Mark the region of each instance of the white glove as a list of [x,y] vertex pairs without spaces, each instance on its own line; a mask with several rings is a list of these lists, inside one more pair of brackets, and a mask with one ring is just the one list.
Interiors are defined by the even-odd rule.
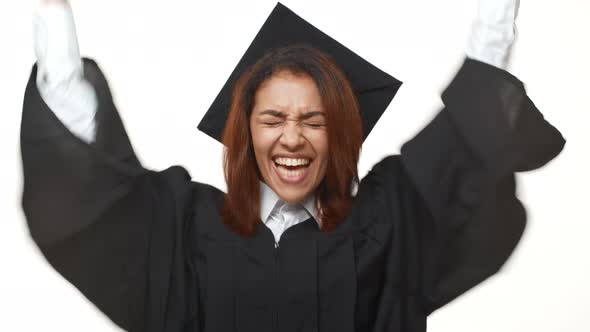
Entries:
[[83,78],[83,65],[80,55],[72,11],[67,1],[46,1],[37,8],[33,17],[34,42],[38,68],[37,75],[37,86],[44,101],[66,127],[73,133],[88,143],[94,141],[96,132],[95,116],[98,104],[94,88]]
[[520,0],[479,0],[478,11],[478,15],[473,25],[466,51],[466,55],[470,58],[484,62],[502,69],[506,69],[508,65],[511,51],[516,32],[515,22],[520,4]]

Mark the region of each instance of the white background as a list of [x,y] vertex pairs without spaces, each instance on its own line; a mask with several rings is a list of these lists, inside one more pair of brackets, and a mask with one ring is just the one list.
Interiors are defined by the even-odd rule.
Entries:
[[[510,71],[526,83],[529,94],[548,120],[561,130],[568,142],[561,155],[543,169],[519,176],[519,193],[529,213],[528,227],[518,248],[501,273],[429,317],[429,331],[535,331],[590,332],[590,214],[587,209],[590,165],[590,64],[590,2],[586,0],[522,0],[518,23],[519,33]],[[140,158],[147,167],[161,169],[173,164],[181,164],[189,169],[195,181],[206,182],[225,189],[221,168],[221,145],[196,130],[197,124],[276,2],[272,0],[258,1],[124,1],[108,0],[96,1],[72,0],[82,53],[97,60],[108,77],[123,119]],[[285,0],[285,5],[374,64],[405,82],[397,96],[364,145],[360,166],[361,175],[386,154],[397,153],[400,145],[426,123],[441,105],[438,94],[451,78],[462,58],[470,26],[475,14],[477,0],[402,0],[350,2]],[[0,89],[1,205],[0,238],[0,331],[118,331],[115,327],[45,262],[30,239],[20,207],[22,180],[18,138],[23,91],[33,62],[31,14],[35,1],[2,1],[0,5]]]

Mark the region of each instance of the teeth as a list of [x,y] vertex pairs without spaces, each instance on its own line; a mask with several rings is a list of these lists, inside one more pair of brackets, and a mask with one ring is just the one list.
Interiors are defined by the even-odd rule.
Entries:
[[310,160],[306,158],[284,158],[280,157],[282,158],[276,158],[275,161],[278,164],[288,166],[293,166],[308,165],[310,162]]
[[279,173],[283,176],[285,177],[292,178],[296,178],[302,176],[305,171],[304,169],[294,170],[289,170],[282,168],[277,168]]

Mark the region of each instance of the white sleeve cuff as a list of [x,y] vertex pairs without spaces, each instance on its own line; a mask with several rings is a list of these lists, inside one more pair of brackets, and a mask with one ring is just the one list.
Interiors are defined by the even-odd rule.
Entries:
[[515,38],[515,21],[518,13],[519,5],[519,0],[479,0],[478,16],[473,25],[466,49],[467,57],[484,62],[502,69],[506,69],[508,65],[511,51]]
[[35,53],[37,58],[37,85],[42,98],[49,107],[70,131],[88,143],[95,140],[95,115],[98,103],[94,89],[83,77],[83,65],[80,55],[76,33],[74,19],[71,8],[68,3],[49,3],[51,4],[40,5],[36,10],[33,17]]

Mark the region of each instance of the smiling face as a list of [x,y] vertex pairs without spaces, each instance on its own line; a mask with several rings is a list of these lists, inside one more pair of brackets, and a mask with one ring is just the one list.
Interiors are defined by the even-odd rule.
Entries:
[[254,104],[250,118],[251,137],[257,165],[264,182],[275,191],[282,200],[289,203],[294,203],[302,201],[318,187],[325,175],[328,162],[328,138],[326,126],[326,117],[320,94],[316,85],[312,78],[304,74],[294,74],[288,71],[280,71],[272,76],[263,83],[256,92],[254,99]]

